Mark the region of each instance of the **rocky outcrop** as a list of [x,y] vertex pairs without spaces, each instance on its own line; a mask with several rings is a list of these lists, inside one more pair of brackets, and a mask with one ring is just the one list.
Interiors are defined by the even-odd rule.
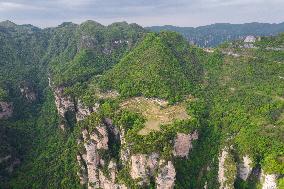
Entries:
[[177,134],[174,145],[174,150],[173,152],[174,156],[181,157],[188,157],[189,152],[192,148],[192,141],[196,140],[198,139],[198,135],[197,131],[193,131],[195,132],[189,134],[179,133]]
[[[118,168],[117,163],[114,159],[110,161],[103,159],[104,157],[100,155],[102,150],[106,152],[109,150],[109,141],[111,137],[115,138],[124,138],[112,124],[112,120],[106,118],[101,124],[99,124],[90,134],[85,128],[82,132],[82,139],[78,142],[84,145],[82,145],[84,149],[77,155],[77,160],[82,170],[78,174],[82,185],[87,185],[89,189],[99,188],[108,189],[126,189],[126,186],[117,182],[117,178]],[[125,159],[123,166],[129,167],[129,173],[131,178],[140,186],[149,186],[151,177],[155,180],[158,189],[170,189],[174,187],[176,173],[172,161],[167,161],[160,159],[159,153],[143,154],[131,154],[129,149],[128,159]],[[118,137],[117,134],[121,135]]]
[[139,185],[145,185],[149,184],[150,180],[150,178],[158,168],[159,158],[159,154],[155,153],[153,153],[149,155],[144,154],[140,154],[132,155],[130,159],[130,174],[133,180],[139,180]]
[[54,89],[55,102],[58,112],[60,116],[65,117],[65,115],[67,111],[71,111],[75,112],[75,103],[74,99],[70,96],[64,94],[64,87],[58,87]]
[[277,181],[278,175],[276,174],[266,174],[262,172],[261,175],[261,177],[262,189],[278,189],[277,185]]
[[79,165],[80,169],[79,173],[78,171],[77,174],[80,180],[80,184],[82,185],[86,185],[88,182],[88,173],[86,167],[85,163],[84,165],[86,157],[83,158],[81,155],[77,155],[77,161]]
[[254,36],[247,36],[244,40],[245,43],[252,43],[256,42],[256,37]]
[[88,188],[90,189],[94,188],[98,188],[99,186],[98,170],[98,166],[100,161],[97,151],[97,147],[95,143],[92,141],[88,141],[84,146],[86,150],[86,159],[88,178]]
[[[92,113],[97,111],[99,107],[99,103],[96,103],[94,107],[88,107],[83,104],[81,100],[76,100],[70,96],[65,94],[64,91],[64,87],[55,87],[57,88],[53,88],[55,98],[55,102],[57,109],[58,113],[62,119],[62,121],[59,126],[62,130],[66,130],[64,129],[68,127],[67,121],[68,119],[67,113],[72,116],[72,120],[78,121],[82,121],[84,119]],[[49,80],[50,86],[52,86],[50,79]]]
[[222,150],[221,154],[218,159],[219,159],[218,172],[218,180],[220,184],[220,187],[218,188],[223,189],[227,189],[227,187],[225,185],[226,178],[225,175],[225,160],[228,154],[228,152],[226,150]]
[[147,158],[145,154],[139,154],[131,156],[131,159],[130,174],[133,180],[137,179],[141,180],[139,184],[142,185],[143,183],[147,183],[148,174],[147,165]]
[[174,188],[175,179],[176,173],[175,169],[171,161],[168,161],[166,164],[164,161],[160,161],[160,167],[157,178],[156,179],[156,183],[157,189],[170,189]]
[[[115,183],[117,168],[115,161],[110,161],[109,165],[107,165],[105,160],[101,157],[99,151],[103,150],[107,150],[109,149],[108,145],[109,141],[109,130],[107,127],[107,125],[102,123],[97,126],[90,134],[85,128],[82,132],[82,139],[78,142],[83,144],[83,149],[84,147],[83,153],[79,153],[77,156],[77,160],[81,168],[80,172],[78,174],[80,181],[82,185],[87,184],[89,189],[98,188],[121,188],[125,187]],[[100,167],[108,166],[109,174],[110,172],[110,177],[104,174]]]
[[237,174],[236,165],[233,159],[231,154],[228,152],[230,152],[230,148],[225,148],[223,149],[222,149],[221,153],[218,159],[219,159],[218,172],[218,177],[219,185],[220,183],[219,189],[232,189],[234,188],[234,184],[235,178]]
[[100,169],[99,172],[100,184],[100,188],[107,189],[127,189],[127,187],[125,185],[121,184],[117,184],[116,182],[117,170],[117,166],[115,162],[111,161],[110,162],[108,166],[109,175],[108,177],[104,175],[104,174]]
[[82,102],[80,101],[82,100],[78,100],[77,102],[76,111],[76,120],[79,121],[83,120],[93,112],[96,112],[98,110],[99,106],[99,105],[97,102],[94,107],[90,107],[84,106]]
[[244,44],[245,42],[244,47],[247,48],[256,48],[254,45],[255,42],[260,40],[259,36],[258,38],[254,36],[247,36],[244,40]]
[[37,94],[34,88],[34,87],[27,83],[25,83],[20,86],[20,91],[23,97],[29,102],[33,102],[37,100]]
[[238,172],[238,177],[245,181],[247,180],[252,171],[253,167],[251,166],[252,162],[248,155],[244,156],[243,155],[242,161],[238,164],[237,168]]
[[[132,155],[130,159],[130,174],[133,180],[138,180],[138,185],[149,185],[150,183],[150,179],[151,177],[155,177],[156,184],[158,189],[170,189],[174,187],[175,178],[176,174],[175,169],[172,162],[170,161],[160,160],[159,158],[159,154],[155,153],[153,153],[149,155],[144,154],[140,154]],[[157,176],[155,176],[155,173],[157,173]]]
[[8,102],[1,102],[0,100],[0,119],[6,119],[11,117],[13,113],[13,104]]

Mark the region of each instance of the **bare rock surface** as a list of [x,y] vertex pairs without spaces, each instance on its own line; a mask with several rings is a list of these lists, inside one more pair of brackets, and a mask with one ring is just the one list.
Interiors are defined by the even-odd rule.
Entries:
[[250,156],[245,155],[247,156],[243,156],[242,161],[239,165],[238,163],[238,177],[245,181],[247,180],[252,171],[253,167],[251,166],[252,162],[250,158],[248,157]]
[[223,149],[220,156],[219,157],[218,174],[218,180],[220,184],[220,185],[219,189],[229,189],[226,185],[225,183],[227,179],[225,175],[226,171],[225,165],[225,161],[228,155],[228,153],[226,149]]
[[147,158],[145,154],[139,154],[131,156],[131,161],[130,174],[133,180],[134,179],[141,179],[141,184],[146,183],[147,183],[148,172],[147,167]]
[[156,181],[157,189],[170,189],[174,188],[175,179],[176,173],[175,169],[171,161],[168,161],[166,164],[164,161],[160,161],[160,167]]
[[75,109],[74,100],[69,96],[64,94],[64,87],[58,87],[54,89],[55,102],[59,115],[62,115],[60,116],[65,117],[65,113],[68,111],[75,111]]
[[274,174],[266,174],[262,172],[261,176],[262,182],[262,189],[278,189],[277,185],[277,181],[278,175]]
[[187,157],[189,153],[193,146],[192,145],[192,141],[196,140],[198,139],[198,135],[197,131],[192,132],[194,133],[186,134],[182,133],[178,133],[176,137],[174,146],[174,150],[173,152],[174,156],[183,157]]

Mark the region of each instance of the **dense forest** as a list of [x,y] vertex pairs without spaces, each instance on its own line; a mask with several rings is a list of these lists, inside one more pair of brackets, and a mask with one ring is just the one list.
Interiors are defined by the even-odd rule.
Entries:
[[[54,28],[40,29],[30,25],[18,25],[8,21],[0,23],[0,189],[27,189],[134,188],[160,188],[195,189],[199,188],[274,189],[284,187],[284,56],[284,33],[274,36],[260,37],[249,43],[239,38],[246,35],[272,35],[281,31],[281,23],[273,30],[256,30],[261,26],[250,26],[247,33],[229,27],[234,32],[234,37],[225,39],[212,35],[213,42],[204,44],[197,42],[201,46],[213,46],[230,39],[239,39],[234,41],[229,41],[209,50],[190,44],[187,37],[172,31],[150,32],[136,24],[116,23],[106,26],[93,21],[87,21],[79,25],[71,23],[64,23]],[[207,32],[217,31],[209,27]],[[195,30],[200,36],[205,34]]]

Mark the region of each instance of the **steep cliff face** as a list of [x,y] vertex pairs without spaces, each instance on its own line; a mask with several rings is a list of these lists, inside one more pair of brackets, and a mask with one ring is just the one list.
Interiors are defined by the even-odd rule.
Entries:
[[79,121],[83,120],[93,112],[96,112],[98,109],[99,108],[99,104],[97,103],[96,102],[94,107],[90,107],[84,106],[85,105],[81,102],[80,98],[77,102],[76,111],[76,120]]
[[198,139],[198,135],[197,131],[192,132],[194,133],[187,134],[181,133],[177,133],[176,140],[175,138],[174,150],[173,152],[174,156],[181,157],[187,157],[189,153],[189,152],[192,148],[193,147],[192,142],[193,141]]
[[238,177],[245,181],[247,180],[251,173],[253,168],[252,165],[252,160],[248,157],[250,156],[246,155],[242,157],[242,161],[238,164],[237,169],[238,167]]
[[261,175],[262,189],[278,189],[277,184],[277,178],[280,176],[276,174],[265,174],[263,171]]
[[[112,133],[109,133],[109,129],[107,125],[102,123],[102,124],[98,125],[90,134],[85,128],[82,132],[82,138],[79,143],[83,144],[83,154],[82,152],[77,155],[77,159],[79,164],[81,168],[80,172],[77,174],[79,175],[81,184],[87,185],[89,189],[98,188],[104,188],[108,189],[117,188],[126,188],[125,186],[116,183],[117,171],[117,163],[111,160],[109,161],[103,157],[102,153],[109,149],[109,138]],[[109,173],[106,176],[105,170]]]
[[219,157],[219,163],[218,168],[219,166],[218,173],[218,177],[219,185],[220,183],[219,189],[233,189],[234,187],[234,182],[236,178],[236,165],[230,152],[230,148],[226,147],[222,149],[222,150]]
[[223,148],[220,154],[219,159],[218,176],[218,180],[220,185],[219,188],[222,189],[231,189],[236,188],[234,184],[237,178],[241,179],[243,183],[244,182],[249,183],[249,180],[254,180],[254,182],[256,182],[260,185],[262,189],[278,189],[278,187],[277,183],[280,176],[279,174],[269,174],[265,173],[265,171],[259,167],[254,167],[253,164],[253,160],[247,155],[245,155],[241,157],[239,162],[235,161],[232,155],[232,151],[233,149],[232,147],[230,148]]
[[93,112],[94,112],[98,111],[99,105],[97,102],[93,107],[88,107],[84,105],[80,99],[76,99],[64,93],[64,87],[56,87],[54,88],[52,87],[54,94],[55,99],[55,103],[58,113],[62,120],[62,121],[59,126],[62,130],[64,130],[69,127],[68,126],[68,119],[71,119],[71,122],[77,121],[76,122],[83,120]]
[[175,179],[176,173],[175,169],[171,161],[166,162],[162,160],[159,164],[160,168],[156,180],[157,189],[170,189],[174,188]]
[[[78,163],[81,168],[78,174],[81,184],[88,186],[89,189],[97,188],[112,189],[120,189],[132,188],[120,181],[119,176],[122,170],[126,170],[129,174],[129,178],[138,187],[147,187],[153,184],[159,189],[170,189],[174,188],[176,177],[176,170],[173,163],[173,159],[167,160],[163,159],[158,152],[154,152],[147,154],[137,153],[133,153],[130,144],[125,142],[125,131],[121,128],[118,130],[116,126],[112,124],[112,119],[106,118],[94,127],[91,132],[86,129],[82,129],[82,137],[78,142],[82,148],[77,156]],[[183,155],[178,157],[184,158],[187,157],[188,153],[192,147],[191,140],[197,140],[198,136],[197,130],[189,134],[177,133],[175,142],[173,142],[173,148],[181,145],[182,142],[185,142],[186,146],[182,151],[175,149]],[[112,147],[110,146],[114,139],[120,144],[120,155],[117,157],[113,156],[111,150]],[[172,151],[172,155],[174,155],[174,151]],[[187,136],[185,137],[179,137],[181,136]]]
[[75,112],[75,100],[70,96],[64,94],[64,87],[58,87],[54,89],[55,102],[58,112],[60,116],[65,117],[66,112],[69,111]]

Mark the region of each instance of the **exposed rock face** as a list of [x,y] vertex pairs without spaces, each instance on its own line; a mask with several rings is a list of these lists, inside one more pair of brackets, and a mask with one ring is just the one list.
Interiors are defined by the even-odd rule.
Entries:
[[128,161],[130,158],[130,150],[128,146],[126,145],[124,144],[126,144],[125,137],[125,130],[122,128],[120,128],[120,143],[122,147],[121,148],[120,152],[121,156],[120,159],[121,159],[123,164],[125,165]]
[[77,155],[77,161],[80,167],[80,172],[77,173],[78,177],[79,176],[81,186],[82,185],[86,185],[88,182],[88,175],[87,175],[88,173],[86,168],[84,164],[84,160],[85,161],[82,157],[81,155]]
[[100,186],[100,188],[107,189],[126,189],[128,188],[124,185],[118,184],[115,182],[117,171],[117,166],[115,162],[111,161],[110,162],[108,166],[109,174],[109,178],[105,176],[101,170],[99,170]]
[[72,116],[72,120],[79,121],[83,120],[84,119],[92,113],[97,111],[99,107],[99,103],[96,103],[94,107],[88,107],[84,106],[80,99],[76,101],[75,99],[68,95],[64,94],[64,87],[60,86],[61,87],[53,87],[53,84],[50,78],[48,78],[49,80],[49,86],[53,89],[55,98],[55,102],[57,109],[58,113],[63,120],[60,124],[59,126],[62,130],[66,130],[64,129],[67,128],[67,113]]
[[99,44],[99,43],[96,38],[93,37],[88,35],[82,35],[78,45],[78,51],[80,51],[80,49],[88,49],[93,48]]
[[26,100],[30,102],[33,102],[37,100],[37,94],[32,86],[31,86],[27,84],[24,84],[20,87],[20,91],[23,97],[25,97]]
[[150,179],[149,181],[150,176],[153,176],[154,172],[154,171],[158,169],[159,154],[155,153],[153,153],[149,155],[143,154],[138,154],[131,156],[130,161],[131,161],[130,172],[132,178],[141,180],[138,185],[149,184]]
[[245,181],[246,181],[250,174],[251,174],[253,167],[251,166],[252,162],[250,158],[248,157],[250,156],[245,155],[247,156],[244,156],[241,163],[239,164],[238,165],[238,177]]
[[[89,189],[101,188],[104,189],[128,189],[124,184],[117,183],[117,174],[119,170],[117,164],[116,160],[106,160],[100,155],[102,151],[107,152],[110,148],[110,140],[117,139],[117,142],[120,142],[122,146],[121,150],[120,159],[123,161],[121,166],[125,166],[129,167],[129,172],[131,179],[139,182],[137,184],[144,187],[149,186],[151,178],[155,179],[157,189],[170,189],[174,188],[176,172],[172,162],[161,159],[159,153],[143,154],[132,154],[131,150],[125,142],[124,133],[123,129],[119,131],[113,124],[111,119],[105,118],[101,124],[98,124],[96,128],[90,134],[86,129],[82,131],[82,138],[79,142],[83,144],[84,150],[79,153],[77,157],[78,162],[82,170],[78,174],[82,185],[87,185]],[[187,142],[187,152],[191,146],[191,141],[198,138],[197,132],[194,132],[186,136]],[[180,135],[184,136],[185,134]]]
[[12,103],[5,102],[1,102],[0,100],[0,119],[6,119],[12,116],[13,112],[13,107]]
[[149,175],[147,168],[147,158],[145,154],[137,154],[139,155],[135,155],[131,156],[131,163],[130,172],[132,179],[141,179],[141,182],[138,184],[142,185],[143,183],[147,183],[148,173]]
[[183,157],[187,157],[189,153],[189,152],[192,148],[192,141],[196,140],[198,139],[198,135],[197,131],[194,131],[194,132],[190,134],[178,133],[176,137],[174,146],[174,150],[173,152],[174,156]]
[[84,106],[82,102],[79,100],[77,101],[76,112],[76,120],[79,121],[83,120],[84,119],[88,116],[93,112],[97,112],[98,108],[99,108],[99,104],[97,102],[94,107],[88,107]]
[[[97,126],[91,134],[85,128],[82,132],[83,140],[79,141],[79,143],[83,143],[85,153],[81,154],[78,154],[77,157],[78,162],[81,168],[81,170],[78,174],[80,181],[82,185],[87,184],[89,189],[99,188],[110,189],[125,189],[126,187],[115,182],[116,181],[117,167],[116,162],[110,161],[108,165],[106,162],[100,155],[99,150],[108,150],[109,148],[108,144],[109,140],[109,132],[113,131],[107,127],[107,125],[102,123]],[[107,166],[108,172],[109,170],[109,175],[105,175],[101,169],[102,166]]]
[[90,135],[90,139],[94,141],[96,143],[97,149],[101,149],[108,150],[108,143],[109,137],[108,139],[108,134],[106,126],[102,124],[97,127],[96,128],[95,132],[94,132]]
[[88,176],[88,188],[90,189],[94,188],[98,188],[99,186],[98,170],[97,169],[100,161],[99,158],[97,151],[97,147],[95,143],[91,141],[89,141],[83,146],[85,146],[86,152],[86,160]]
[[157,189],[170,189],[174,188],[174,185],[176,173],[175,169],[171,161],[168,161],[166,165],[164,165],[165,163],[164,161],[160,161],[160,169],[157,177],[156,180]]
[[227,189],[227,187],[225,185],[226,178],[225,175],[225,160],[228,154],[229,153],[225,150],[222,150],[221,155],[220,157],[219,155],[219,164],[218,168],[219,166],[218,173],[218,180],[220,184],[220,189]]
[[255,48],[254,43],[258,40],[260,39],[258,39],[254,36],[247,36],[244,40],[244,44],[245,42],[244,47],[247,48]]
[[256,42],[256,37],[254,36],[247,36],[244,40],[245,43],[252,43]]
[[175,169],[171,161],[166,162],[163,160],[159,160],[159,154],[155,153],[153,153],[149,155],[144,154],[140,154],[132,155],[130,159],[131,164],[130,167],[130,174],[133,180],[139,180],[139,185],[148,185],[150,182],[150,178],[154,176],[156,171],[158,174],[155,180],[156,180],[157,188],[164,189],[170,189],[174,187],[175,178],[176,174]]
[[224,148],[221,152],[221,153],[218,159],[219,159],[218,180],[220,184],[220,185],[219,189],[232,189],[234,188],[234,184],[237,173],[237,167],[231,154],[230,155],[230,151],[231,147],[228,149],[229,148]]
[[262,173],[261,175],[262,183],[263,181],[262,188],[263,189],[275,189],[279,188],[277,186],[277,181],[278,175],[274,174],[268,174]]
[[72,111],[75,112],[75,107],[74,98],[73,100],[70,96],[66,96],[64,93],[64,87],[58,87],[54,89],[55,102],[59,115],[62,115],[60,116],[65,117],[65,113],[68,111]]

